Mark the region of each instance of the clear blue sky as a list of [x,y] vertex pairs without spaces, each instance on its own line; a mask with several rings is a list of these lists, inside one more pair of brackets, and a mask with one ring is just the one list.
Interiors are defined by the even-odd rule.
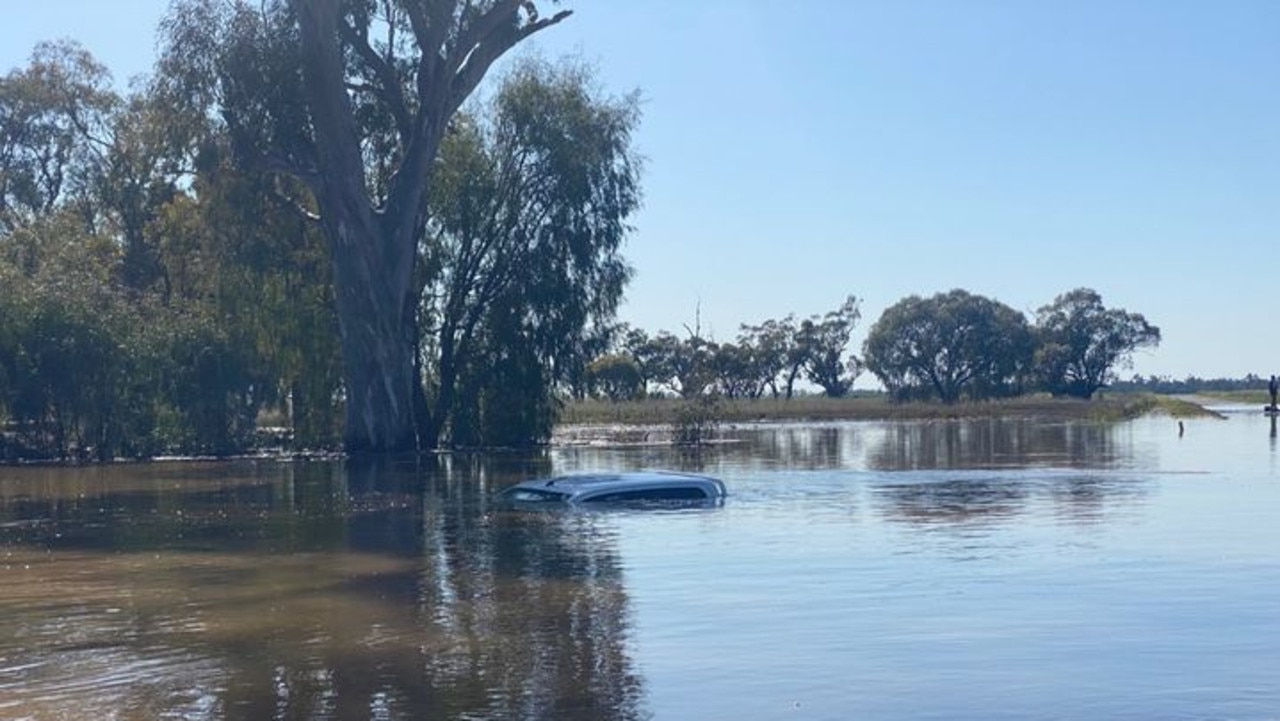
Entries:
[[[1142,313],[1164,331],[1162,347],[1137,355],[1134,371],[1145,374],[1234,376],[1280,372],[1275,316],[1280,278],[1280,3],[1273,0],[1075,0],[1066,3],[1005,0],[809,0],[773,4],[757,0],[565,0],[576,14],[532,43],[547,57],[574,52],[599,66],[604,85],[620,93],[639,88],[646,100],[638,144],[646,157],[645,202],[626,252],[638,271],[621,318],[651,331],[692,325],[700,304],[703,330],[729,341],[743,322],[826,312],[851,293],[864,300],[856,345],[884,309],[905,296],[961,288],[997,299],[1028,313],[1075,286],[1096,288],[1107,304]],[[34,42],[57,37],[78,38],[124,81],[149,69],[164,0],[49,0],[8,4],[0,30],[0,70],[23,64]]]

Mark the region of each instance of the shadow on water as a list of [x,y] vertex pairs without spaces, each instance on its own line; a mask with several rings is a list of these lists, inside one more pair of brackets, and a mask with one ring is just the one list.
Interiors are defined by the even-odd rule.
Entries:
[[587,516],[517,513],[490,507],[491,490],[548,467],[544,459],[459,457],[383,462],[220,465],[220,472],[187,465],[92,469],[16,469],[0,485],[0,565],[6,581],[0,592],[0,717],[153,719],[163,717],[273,719],[437,718],[638,719],[641,684],[626,651],[628,606],[614,544]]

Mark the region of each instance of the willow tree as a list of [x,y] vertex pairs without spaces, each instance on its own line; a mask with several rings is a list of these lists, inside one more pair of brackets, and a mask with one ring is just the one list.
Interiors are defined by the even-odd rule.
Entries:
[[346,399],[345,446],[353,452],[411,450],[417,445],[414,413],[418,243],[425,229],[432,167],[451,119],[498,58],[527,37],[565,19],[569,10],[543,17],[530,0],[177,0],[166,22],[166,59],[190,80],[194,95],[208,94],[231,137],[238,156],[255,167],[295,178],[308,192],[297,200],[299,211],[315,215],[327,238],[334,271],[335,302],[340,328]]
[[611,322],[631,273],[619,250],[630,228],[626,222],[640,202],[639,175],[642,163],[630,140],[639,118],[637,95],[614,98],[601,95],[588,68],[529,61],[517,65],[499,84],[491,102],[461,114],[444,145],[432,192],[432,213],[421,251],[425,264],[421,321],[426,405],[419,413],[422,436],[429,445],[441,438],[462,445],[522,445],[548,438],[554,410],[553,390],[585,377],[588,362],[604,351]]

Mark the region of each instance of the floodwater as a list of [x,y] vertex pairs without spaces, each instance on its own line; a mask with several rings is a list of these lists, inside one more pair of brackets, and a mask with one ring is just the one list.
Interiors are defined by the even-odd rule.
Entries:
[[[391,463],[253,462],[154,464],[75,469],[0,469],[0,719],[529,719],[598,721],[652,719],[1280,719],[1280,492],[1275,425],[1258,412],[1191,421],[1151,418],[1111,426],[1023,421],[868,423],[742,427],[729,431],[739,441],[692,455],[667,448],[565,448],[534,455],[457,456]],[[496,490],[534,474],[657,467],[703,471],[724,478],[732,494],[721,509],[535,512],[502,509],[490,500]]]

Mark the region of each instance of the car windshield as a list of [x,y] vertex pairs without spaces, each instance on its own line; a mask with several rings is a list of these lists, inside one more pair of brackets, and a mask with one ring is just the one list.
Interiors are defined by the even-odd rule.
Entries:
[[708,499],[707,495],[701,488],[681,486],[674,487],[658,487],[643,489],[616,491],[587,496],[582,501],[590,503],[680,502],[685,501],[704,501]]
[[513,487],[503,492],[504,497],[515,502],[528,503],[555,502],[564,502],[568,496],[562,492],[521,487]]

